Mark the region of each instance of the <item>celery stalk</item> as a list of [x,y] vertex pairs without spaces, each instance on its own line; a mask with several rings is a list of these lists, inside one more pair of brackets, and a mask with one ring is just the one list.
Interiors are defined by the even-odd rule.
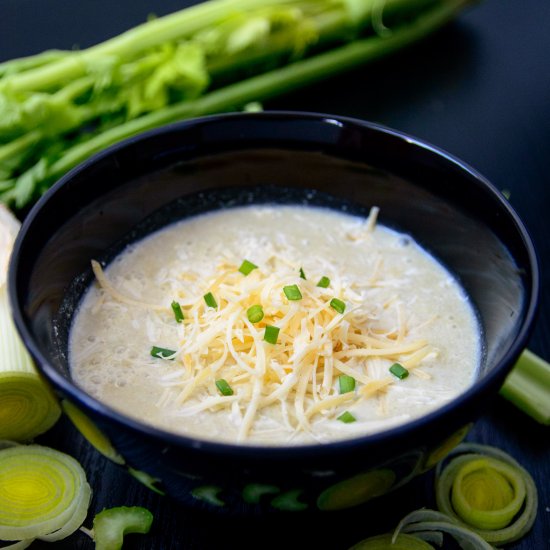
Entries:
[[529,350],[525,350],[520,357],[501,389],[500,394],[510,401],[517,407],[540,423],[546,425],[550,425],[550,364]]
[[[200,30],[217,24],[224,19],[240,12],[271,7],[294,5],[299,8],[308,3],[303,1],[278,0],[212,0],[191,7],[158,19],[151,20],[116,37],[69,57],[64,58],[50,65],[45,65],[33,72],[17,74],[11,78],[8,85],[11,92],[16,93],[28,91],[45,90],[57,84],[60,79],[68,82],[85,74],[87,64],[112,56],[126,57],[136,55],[145,50],[173,40],[187,39]],[[366,0],[362,3],[367,6],[373,2]],[[318,4],[331,4],[319,0]],[[340,2],[345,7],[347,3]]]
[[93,521],[93,527],[92,532],[96,550],[119,550],[122,548],[124,535],[132,533],[145,534],[149,532],[153,520],[153,516],[150,511],[142,507],[135,506],[131,507],[122,506],[109,509],[105,509],[96,515]]
[[[274,70],[213,91],[194,100],[179,103],[145,115],[107,130],[85,141],[65,150],[63,156],[49,167],[42,177],[46,183],[53,182],[69,170],[93,154],[124,139],[165,124],[194,117],[212,114],[219,112],[238,110],[251,101],[262,101],[318,81],[329,75],[334,75],[391,53],[429,34],[454,17],[464,5],[464,0],[448,0],[419,17],[410,24],[399,29],[386,36],[374,35]],[[17,186],[12,193],[17,193]]]
[[145,130],[186,118],[240,109],[246,104],[270,98],[380,57],[423,37],[453,17],[473,0],[263,0],[210,0],[203,3],[146,23],[98,45],[76,52],[53,52],[0,64],[0,200],[21,209],[34,200],[69,169],[105,147]]

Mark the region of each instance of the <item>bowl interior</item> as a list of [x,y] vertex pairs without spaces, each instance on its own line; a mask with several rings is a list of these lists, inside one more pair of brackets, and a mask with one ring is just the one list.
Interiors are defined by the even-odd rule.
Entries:
[[73,314],[91,278],[90,259],[110,259],[127,244],[168,223],[204,211],[251,203],[294,203],[326,206],[366,215],[371,206],[379,206],[381,223],[410,234],[455,274],[471,298],[480,318],[485,345],[481,377],[488,376],[508,355],[520,352],[536,297],[536,264],[530,242],[520,222],[501,196],[475,172],[441,152],[401,134],[363,123],[302,115],[263,115],[217,117],[181,124],[125,143],[91,160],[60,181],[28,217],[18,241],[12,272],[18,306],[33,349],[47,375],[53,372],[68,381],[67,341]]

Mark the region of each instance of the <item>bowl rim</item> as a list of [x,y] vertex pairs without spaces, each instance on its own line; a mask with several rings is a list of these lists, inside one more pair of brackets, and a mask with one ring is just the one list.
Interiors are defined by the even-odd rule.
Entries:
[[[8,276],[8,293],[14,322],[24,344],[34,359],[37,368],[53,386],[75,403],[83,406],[108,423],[113,421],[137,432],[180,448],[199,449],[210,454],[229,456],[278,459],[337,453],[361,447],[383,445],[431,424],[439,418],[450,417],[452,412],[462,408],[477,395],[490,391],[492,387],[502,382],[523,350],[532,331],[540,296],[540,264],[531,238],[522,220],[498,189],[474,168],[445,150],[417,137],[383,125],[351,117],[321,113],[283,110],[254,113],[225,113],[184,120],[147,131],[119,142],[94,155],[72,169],[62,177],[39,199],[26,216],[15,241],[10,261]],[[21,251],[35,219],[54,196],[76,176],[103,159],[115,154],[120,150],[164,134],[185,132],[197,126],[233,120],[237,122],[244,119],[264,120],[267,125],[270,121],[299,120],[354,128],[361,132],[366,129],[406,143],[411,147],[423,149],[474,179],[477,185],[488,191],[504,210],[515,227],[523,243],[531,272],[531,296],[525,296],[523,320],[519,326],[517,334],[500,360],[489,373],[442,406],[409,421],[382,431],[324,443],[262,445],[246,443],[221,442],[174,433],[142,422],[114,409],[91,396],[73,382],[61,375],[41,352],[26,322],[18,298],[17,276]]]

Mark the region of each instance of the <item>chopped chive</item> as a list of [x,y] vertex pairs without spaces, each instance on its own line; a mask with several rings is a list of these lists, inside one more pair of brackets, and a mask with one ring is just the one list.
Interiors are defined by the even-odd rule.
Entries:
[[303,268],[300,267],[299,273],[300,277],[301,278],[305,280],[306,280],[306,276],[304,271]]
[[339,383],[339,394],[343,394],[354,391],[356,383],[355,379],[348,375],[340,375],[338,379]]
[[171,306],[172,310],[173,310],[176,321],[179,323],[183,322],[184,318],[184,315],[180,304],[176,301],[172,301]]
[[324,276],[322,276],[316,286],[319,287],[324,288],[328,288],[330,284],[330,280],[328,277]]
[[345,310],[345,306],[346,307],[344,302],[336,298],[333,298],[330,303],[330,306],[338,312],[338,313],[343,314]]
[[278,336],[280,329],[280,328],[270,325],[265,326],[264,340],[267,342],[271,344],[276,344],[277,342]]
[[238,270],[240,272],[244,275],[246,276],[250,274],[253,270],[257,268],[258,266],[249,261],[245,259],[242,263]]
[[300,300],[302,299],[302,295],[297,285],[288,285],[290,286],[285,286],[283,289],[284,293],[288,299],[288,300],[295,301]]
[[231,387],[225,379],[219,379],[215,381],[215,383],[218,389],[223,396],[230,396],[234,394],[234,393]]
[[390,372],[394,375],[401,380],[409,376],[409,371],[399,363],[394,363],[389,369]]
[[248,320],[252,323],[257,323],[261,321],[264,317],[264,313],[261,305],[253,305],[247,309],[247,316]]
[[175,358],[171,356],[174,356],[176,353],[176,351],[160,347],[154,346],[153,346],[150,351],[151,356],[157,358],[168,359],[172,360]]
[[204,295],[204,300],[207,306],[208,306],[212,308],[216,308],[219,306],[218,305],[212,293],[210,292]]
[[336,418],[338,420],[344,423],[352,423],[356,421],[356,418],[348,411],[346,411]]

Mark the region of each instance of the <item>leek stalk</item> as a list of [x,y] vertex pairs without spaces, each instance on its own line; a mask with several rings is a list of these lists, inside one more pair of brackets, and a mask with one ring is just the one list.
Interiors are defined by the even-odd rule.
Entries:
[[18,221],[4,209],[0,207],[0,439],[19,441],[29,440],[46,431],[58,420],[61,410],[54,396],[41,379],[34,367],[31,359],[19,338],[12,320],[8,300],[6,278],[7,263],[15,234],[18,229]]

